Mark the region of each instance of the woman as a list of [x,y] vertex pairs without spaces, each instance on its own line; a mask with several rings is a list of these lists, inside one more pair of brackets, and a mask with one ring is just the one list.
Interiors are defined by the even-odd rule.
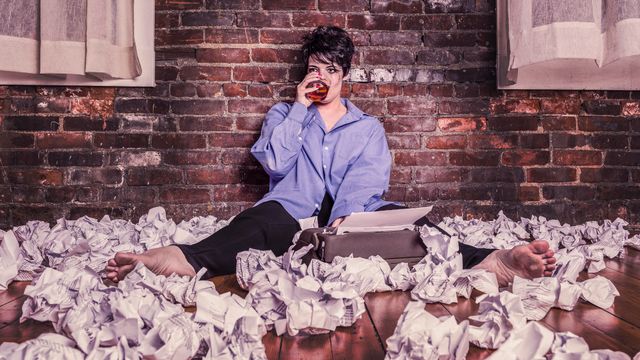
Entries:
[[[320,225],[338,226],[351,212],[401,208],[381,199],[389,184],[391,159],[383,128],[377,119],[364,113],[348,100],[340,97],[343,81],[350,69],[354,46],[347,33],[338,27],[321,26],[305,36],[302,51],[307,74],[297,87],[295,102],[291,104],[281,102],[272,107],[266,115],[260,137],[251,150],[270,177],[270,191],[253,207],[242,212],[226,227],[196,244],[171,246],[151,250],[142,254],[118,253],[107,265],[108,276],[113,281],[121,280],[140,261],[157,274],[195,275],[196,271],[204,267],[208,270],[207,276],[235,273],[236,253],[250,249],[272,250],[277,256],[283,254],[290,245],[294,234],[301,229],[297,220],[317,215]],[[512,249],[495,251],[474,248],[461,243],[464,266],[484,268],[497,273],[500,284],[504,285],[513,279],[514,274],[528,278],[551,274],[555,260],[545,241],[535,241],[530,244]],[[318,89],[319,82],[324,82],[329,88],[325,98],[314,103],[307,96]]]

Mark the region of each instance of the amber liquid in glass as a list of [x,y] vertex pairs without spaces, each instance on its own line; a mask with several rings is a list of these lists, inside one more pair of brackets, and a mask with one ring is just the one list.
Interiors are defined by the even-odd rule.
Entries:
[[316,102],[321,101],[325,99],[329,90],[329,88],[327,84],[321,81],[317,80],[308,84],[307,88],[315,87],[317,83],[317,85],[319,85],[315,91],[306,94],[306,97],[313,102]]

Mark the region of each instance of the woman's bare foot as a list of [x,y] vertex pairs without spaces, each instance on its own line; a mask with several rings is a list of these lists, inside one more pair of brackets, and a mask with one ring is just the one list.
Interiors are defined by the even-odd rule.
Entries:
[[196,273],[193,267],[187,260],[182,251],[177,246],[167,246],[160,248],[152,249],[140,254],[117,252],[113,259],[109,260],[106,268],[107,272],[107,278],[114,282],[121,281],[130,272],[134,269],[138,262],[142,263],[155,274],[168,276],[174,273],[181,275],[195,276]]
[[500,286],[508,286],[513,280],[516,275],[523,278],[530,279],[545,276],[550,276],[555,268],[555,262],[554,253],[549,247],[548,241],[540,240],[535,240],[528,244],[517,246],[511,249],[496,250],[492,253],[474,268],[485,269],[496,274],[497,279]]

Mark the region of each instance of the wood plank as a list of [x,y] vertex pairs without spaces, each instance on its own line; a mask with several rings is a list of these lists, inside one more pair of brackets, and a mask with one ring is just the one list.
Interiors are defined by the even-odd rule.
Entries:
[[25,288],[31,283],[27,281],[22,281],[20,282],[13,282],[9,285],[7,290],[3,291],[0,291],[0,306],[10,302],[24,295]]
[[282,340],[280,359],[298,359],[302,360],[315,359],[332,359],[331,342],[331,335],[327,333],[328,334],[310,335],[299,335],[295,336],[285,335],[281,336]]
[[222,294],[230,291],[231,292],[243,298],[247,295],[248,292],[241,288],[237,281],[236,274],[228,275],[217,276],[210,279],[214,284],[218,292]]
[[54,332],[54,329],[50,322],[39,322],[30,319],[21,324],[17,320],[8,325],[0,329],[0,343],[7,342],[15,342],[20,343],[38,337],[41,333]]
[[347,359],[359,360],[378,359],[383,359],[385,355],[385,351],[378,337],[369,314],[366,310],[361,318],[356,321],[351,327],[339,327],[331,335],[331,346],[333,358],[342,360]]
[[626,246],[622,258],[618,257],[613,259],[605,259],[605,263],[608,268],[625,274],[628,276],[640,279],[640,251]]
[[392,336],[398,321],[405,307],[411,301],[410,292],[394,291],[388,292],[367,293],[364,298],[369,315],[380,340],[386,351],[386,340]]
[[276,335],[275,330],[271,330],[261,339],[265,347],[265,352],[268,360],[275,360],[279,359],[280,355],[281,342],[282,338]]
[[640,280],[626,275],[617,271],[606,268],[596,274],[581,274],[578,280],[582,281],[600,275],[612,281],[621,295],[615,298],[613,306],[605,311],[613,315],[630,323],[637,327],[640,327],[640,311],[638,311],[638,304],[640,304]]
[[27,299],[24,295],[10,302],[5,304],[0,307],[0,328],[3,328],[14,322],[18,321],[21,315],[21,311],[23,303]]

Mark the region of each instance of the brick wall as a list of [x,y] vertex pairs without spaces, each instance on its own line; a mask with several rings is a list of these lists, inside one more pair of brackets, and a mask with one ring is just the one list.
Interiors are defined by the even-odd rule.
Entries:
[[299,65],[299,37],[319,24],[330,23],[348,28],[358,48],[350,81],[344,93],[365,111],[383,119],[394,160],[391,188],[387,198],[415,205],[437,203],[437,215],[493,218],[500,209],[512,217],[539,214],[574,223],[594,219],[622,217],[637,223],[640,210],[639,164],[640,160],[640,92],[590,91],[496,91],[495,86],[495,1],[485,0],[165,0],[156,2],[157,88],[114,88],[0,87],[0,163],[0,228],[22,224],[31,219],[108,215],[134,219],[151,207],[162,204],[177,221],[199,214],[214,214],[225,218],[253,204],[266,190],[266,176],[249,154],[249,147],[256,140],[264,112],[278,100],[291,100],[303,70]]

